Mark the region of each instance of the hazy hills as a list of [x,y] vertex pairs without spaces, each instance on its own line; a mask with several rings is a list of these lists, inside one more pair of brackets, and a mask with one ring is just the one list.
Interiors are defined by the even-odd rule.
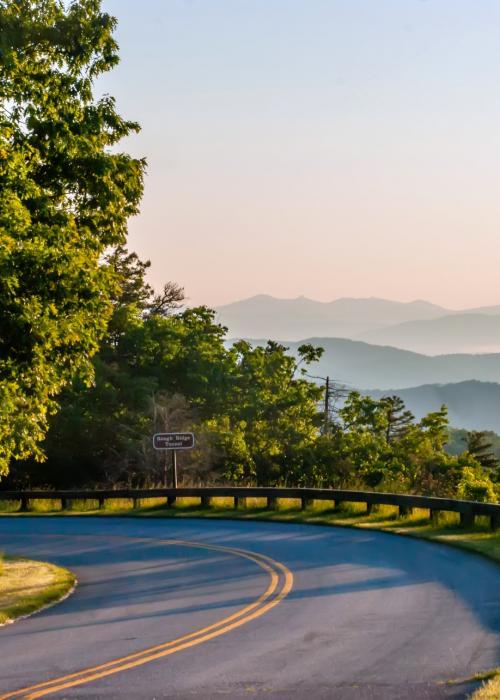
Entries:
[[394,394],[400,396],[404,401],[406,405],[418,419],[430,411],[438,410],[442,404],[448,405],[450,424],[456,428],[465,428],[469,430],[492,430],[500,434],[500,413],[497,409],[500,405],[500,384],[472,381],[467,381],[459,383],[444,385],[427,385],[402,390],[386,391],[371,391],[366,393],[376,398],[386,395]]
[[[398,394],[418,418],[444,404],[448,405],[451,425],[457,428],[500,430],[500,305],[455,311],[423,301],[404,303],[374,298],[362,299],[339,299],[329,303],[318,302],[304,297],[293,299],[277,299],[270,296],[260,295],[218,308],[218,320],[229,328],[229,337],[255,338],[280,340],[296,355],[299,344],[307,342],[325,349],[322,359],[310,369],[311,375],[322,377],[330,376],[333,381],[376,397],[389,394]],[[264,344],[265,340],[253,340],[253,344]]]
[[217,308],[218,320],[229,328],[229,337],[250,337],[295,340],[311,336],[357,339],[380,345],[385,345],[427,354],[482,352],[500,351],[500,306],[494,306],[454,311],[421,300],[405,303],[375,298],[360,299],[344,298],[326,303],[300,297],[293,299],[278,299],[264,294]]
[[[283,341],[290,351],[296,354],[298,346],[305,342],[324,348],[324,354],[320,361],[312,366],[310,374],[322,376],[328,375],[336,381],[361,389],[399,389],[413,387],[423,384],[444,384],[462,382],[468,380],[480,380],[486,382],[500,382],[500,354],[475,355],[471,354],[453,354],[434,357],[389,347],[380,346],[339,338],[312,337],[298,342]],[[263,344],[265,340],[251,340],[255,344]]]
[[259,295],[216,308],[219,321],[228,327],[230,337],[263,337],[277,339],[297,340],[312,335],[343,337],[349,337],[372,330],[413,320],[432,319],[447,314],[446,310],[424,301],[404,303],[374,298],[360,299],[343,298],[330,302],[321,302],[302,297],[291,299],[280,299],[266,295]]
[[430,320],[411,321],[364,333],[360,336],[366,341],[372,343],[393,346],[399,348],[430,354],[439,354],[459,351],[464,352],[494,352],[500,350],[500,315],[491,315],[474,313],[450,315]]
[[[450,425],[456,428],[500,431],[500,354],[454,354],[430,356],[389,347],[379,346],[346,339],[313,337],[306,340],[289,342],[282,341],[294,355],[301,343],[308,343],[324,349],[323,357],[309,369],[310,376],[320,383],[327,375],[335,383],[377,398],[394,394],[400,396],[418,419],[429,412],[440,408],[445,403],[449,410]],[[265,340],[250,340],[255,345],[265,344]]]

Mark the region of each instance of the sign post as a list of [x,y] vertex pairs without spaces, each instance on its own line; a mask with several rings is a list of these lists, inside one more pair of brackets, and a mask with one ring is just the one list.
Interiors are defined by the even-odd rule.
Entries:
[[[176,456],[177,450],[188,450],[194,448],[195,442],[194,433],[158,433],[153,436],[153,446],[155,450],[172,451],[172,484],[174,489],[177,489],[177,458]],[[164,470],[164,486],[167,487],[167,456],[165,453]]]

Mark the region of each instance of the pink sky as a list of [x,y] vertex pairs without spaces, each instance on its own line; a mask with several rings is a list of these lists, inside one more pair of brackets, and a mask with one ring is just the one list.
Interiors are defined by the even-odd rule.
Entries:
[[169,278],[183,285],[192,303],[221,304],[260,292],[288,298],[303,294],[323,301],[343,296],[378,296],[406,301],[420,297],[454,308],[500,303],[499,267],[500,263],[500,92],[498,88],[500,5],[490,0],[472,6],[465,0],[435,2],[380,0],[374,4],[357,0],[271,0],[194,2],[150,2],[147,14],[130,0],[109,0],[103,5],[118,17],[122,64],[106,78],[104,88],[116,96],[122,113],[141,122],[144,131],[126,147],[148,159],[149,167],[141,216],[131,222],[130,246],[152,261],[151,280],[157,286]]

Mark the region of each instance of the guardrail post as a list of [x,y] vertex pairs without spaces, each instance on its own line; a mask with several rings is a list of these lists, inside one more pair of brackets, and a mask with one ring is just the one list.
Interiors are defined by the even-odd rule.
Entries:
[[474,514],[472,513],[460,513],[460,526],[462,527],[469,528],[474,526],[475,518]]
[[[254,499],[266,499],[267,509],[277,509],[281,499],[294,499],[304,509],[310,509],[316,500],[325,500],[337,510],[345,501],[359,503],[368,515],[377,509],[379,504],[391,506],[398,509],[399,518],[411,515],[417,509],[426,509],[432,522],[437,522],[442,511],[458,513],[460,518],[460,525],[465,528],[473,528],[477,517],[487,518],[492,530],[500,530],[500,505],[469,502],[463,500],[422,496],[336,490],[332,489],[266,488],[240,488],[226,487],[214,489],[206,488],[188,488],[180,490],[186,497],[200,499],[200,505],[205,508],[210,508],[215,497],[232,498],[235,509],[249,507]],[[61,512],[71,508],[75,500],[92,501],[94,508],[104,509],[108,498],[126,498],[134,509],[140,508],[144,499],[161,497],[166,499],[168,506],[174,506],[179,498],[175,489],[120,489],[116,491],[104,490],[76,491],[67,490],[46,492],[33,490],[0,492],[0,499],[18,503],[18,512],[26,512],[32,510],[34,499],[39,498],[60,502]]]
[[436,509],[429,509],[429,518],[431,522],[436,522],[439,520],[440,514],[441,511]]

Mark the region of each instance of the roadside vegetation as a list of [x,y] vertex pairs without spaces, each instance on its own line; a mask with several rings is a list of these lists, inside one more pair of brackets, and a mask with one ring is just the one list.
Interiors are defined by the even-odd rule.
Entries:
[[472,695],[472,700],[498,700],[500,697],[500,669],[497,669],[481,677],[476,679],[484,681],[482,687]]
[[17,557],[2,556],[0,563],[0,624],[5,624],[13,621],[17,618],[29,615],[51,604],[59,601],[67,595],[75,585],[76,579],[71,572],[61,567],[45,562],[34,561]]

